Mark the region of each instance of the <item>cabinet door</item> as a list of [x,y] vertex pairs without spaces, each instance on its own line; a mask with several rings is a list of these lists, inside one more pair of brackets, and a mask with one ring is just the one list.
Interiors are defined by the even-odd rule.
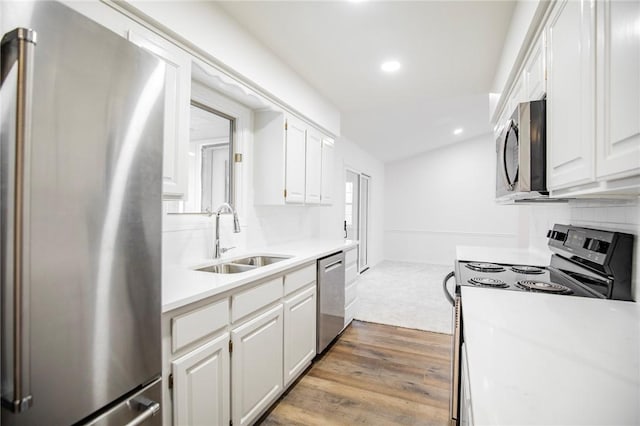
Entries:
[[315,286],[285,301],[284,306],[284,378],[285,386],[287,386],[307,367],[316,354],[316,290]]
[[332,204],[332,195],[334,172],[334,142],[331,138],[322,138],[322,153],[321,155],[322,159],[321,182],[321,204]]
[[508,110],[510,115],[514,112],[520,103],[526,101],[526,90],[524,78],[524,74],[520,74],[513,87],[510,97],[509,106]]
[[129,31],[129,40],[135,44],[151,52],[161,59],[166,63],[164,134],[163,159],[163,194],[169,198],[181,198],[186,194],[187,178],[187,147],[189,140],[189,117],[191,74],[191,60],[189,55],[175,45],[161,37],[147,30],[139,29]]
[[598,177],[610,176],[621,177],[640,173],[640,17],[640,1],[603,1],[598,3],[598,115],[597,172]]
[[174,405],[174,421],[176,426],[191,425],[219,425],[228,424],[230,419],[230,405],[229,350],[228,346],[229,334],[225,332],[223,335],[176,360],[172,364],[174,383],[173,399]]
[[286,127],[286,149],[285,176],[286,194],[285,201],[288,203],[303,203],[305,200],[305,164],[306,128],[302,122],[296,119],[288,117]]
[[234,425],[244,425],[251,424],[280,394],[283,388],[283,306],[281,304],[231,331],[232,332],[233,351],[231,359],[232,369],[232,416]]
[[538,100],[543,98],[546,92],[546,85],[545,74],[546,68],[545,59],[544,36],[543,32],[534,43],[531,52],[524,69],[524,77],[526,89],[526,101]]
[[594,181],[595,176],[594,158],[595,148],[595,107],[594,103],[595,71],[594,41],[595,43],[593,0],[565,1],[555,3],[547,29],[548,54],[547,107],[548,186],[551,190]]
[[320,203],[321,191],[321,178],[322,144],[321,135],[316,131],[311,129],[307,131],[306,146],[306,169],[305,173],[306,177],[305,203]]

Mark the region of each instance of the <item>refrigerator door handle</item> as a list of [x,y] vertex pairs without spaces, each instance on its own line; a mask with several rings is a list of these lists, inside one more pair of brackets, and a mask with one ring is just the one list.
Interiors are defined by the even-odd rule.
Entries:
[[2,405],[14,412],[22,412],[31,407],[33,399],[30,393],[29,302],[28,250],[25,246],[29,232],[26,219],[29,215],[29,167],[31,128],[31,118],[34,47],[36,43],[36,31],[24,28],[17,28],[4,35],[0,43],[0,50],[2,65],[1,76],[2,94],[13,93],[5,84],[10,76],[15,76],[15,128],[2,134],[6,137],[14,136],[14,141],[4,141],[8,155],[7,170],[3,176],[6,181],[3,185],[2,202],[7,204],[2,226],[2,241],[4,254],[2,256],[2,282],[4,321],[8,326],[9,333],[2,338],[2,358],[7,371],[3,371]]
[[141,396],[139,396],[134,398],[127,403],[132,409],[139,411],[142,413],[125,425],[128,426],[137,426],[142,424],[148,419],[152,417],[158,413],[160,409],[160,404],[148,398]]

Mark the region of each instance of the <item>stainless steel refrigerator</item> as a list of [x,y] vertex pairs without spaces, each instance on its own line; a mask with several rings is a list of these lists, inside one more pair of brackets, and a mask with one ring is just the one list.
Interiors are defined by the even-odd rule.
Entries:
[[2,42],[0,102],[1,124],[1,192],[0,207],[2,327],[1,361],[2,426],[90,424],[161,424],[161,328],[161,186],[165,63],[58,2],[2,2]]

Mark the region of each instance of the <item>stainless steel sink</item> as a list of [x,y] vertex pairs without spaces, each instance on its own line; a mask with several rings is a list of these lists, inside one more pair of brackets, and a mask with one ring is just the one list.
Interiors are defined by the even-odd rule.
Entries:
[[264,266],[270,265],[290,258],[291,256],[259,255],[254,256],[249,256],[237,259],[231,259],[224,263],[220,263],[196,269],[198,271],[222,274],[232,274],[246,272]]
[[256,268],[256,266],[248,265],[244,264],[226,263],[221,263],[204,267],[197,269],[197,271],[208,272],[212,273],[225,274],[229,274],[240,273],[252,270]]
[[267,266],[290,258],[292,256],[278,256],[261,255],[257,256],[252,256],[239,259],[236,259],[232,261],[235,264],[246,265],[256,267]]

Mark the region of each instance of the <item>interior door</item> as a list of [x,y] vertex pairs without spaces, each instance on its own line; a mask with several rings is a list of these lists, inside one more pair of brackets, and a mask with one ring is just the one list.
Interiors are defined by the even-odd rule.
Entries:
[[358,240],[359,208],[359,188],[360,182],[358,174],[350,170],[346,170],[345,193],[345,220],[344,222],[345,238],[351,240]]
[[358,262],[359,262],[359,271],[362,272],[368,269],[368,257],[369,219],[369,201],[370,177],[364,174],[360,174],[360,181],[359,224],[359,234],[360,238]]

